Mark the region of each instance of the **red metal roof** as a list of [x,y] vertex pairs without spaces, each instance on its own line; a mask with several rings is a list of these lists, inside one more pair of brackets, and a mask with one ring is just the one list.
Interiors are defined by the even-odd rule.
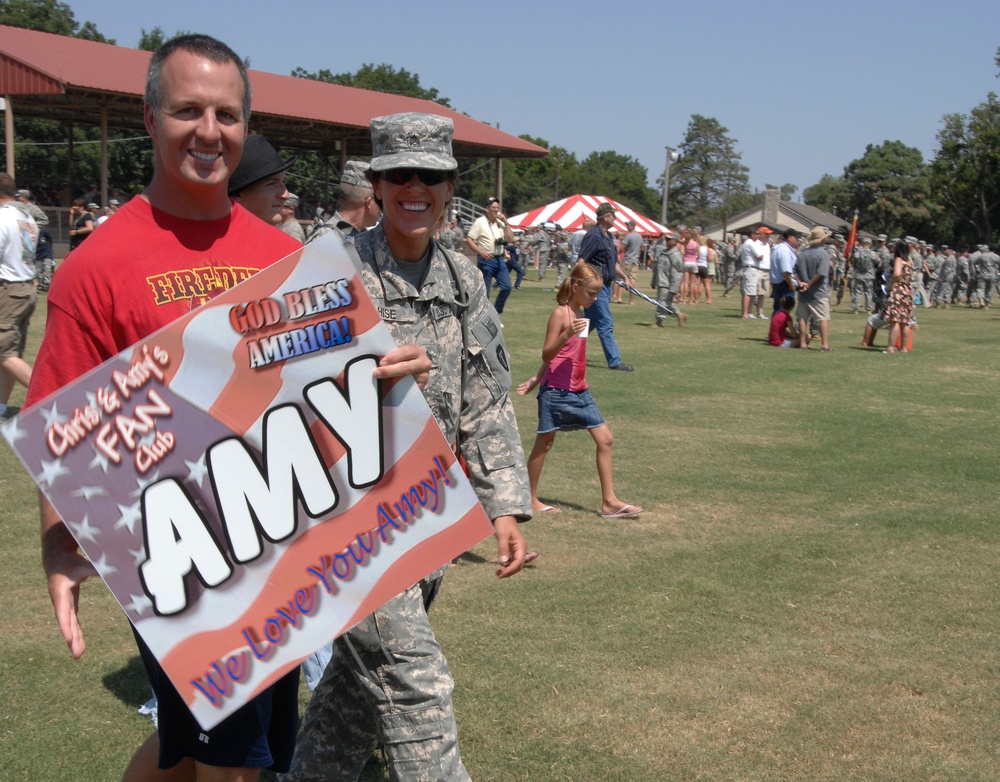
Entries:
[[[0,94],[23,96],[13,101],[16,115],[97,123],[100,106],[109,108],[109,126],[142,129],[141,102],[151,52],[0,25]],[[370,155],[369,124],[373,117],[404,111],[421,111],[450,117],[455,125],[454,147],[456,156],[485,157],[543,157],[548,151],[434,102],[259,71],[249,70],[253,93],[251,129],[262,133],[277,144],[294,149],[332,149],[336,141],[346,142],[348,155]]]

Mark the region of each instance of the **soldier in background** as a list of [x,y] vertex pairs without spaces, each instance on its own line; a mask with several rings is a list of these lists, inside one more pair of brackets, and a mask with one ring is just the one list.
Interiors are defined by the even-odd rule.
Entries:
[[840,305],[844,294],[846,267],[845,242],[841,234],[837,233],[833,235],[833,242],[826,246],[830,259],[830,273],[831,295],[836,291],[836,304]]
[[954,250],[945,245],[937,269],[937,277],[932,294],[933,306],[948,309],[954,286],[954,278],[956,270],[956,259]]
[[38,229],[37,245],[33,261],[36,274],[36,283],[39,291],[48,291],[54,271],[54,256],[52,238],[48,229],[49,217],[38,205],[33,202],[31,192],[26,189],[18,189],[15,194],[15,199],[23,205],[30,216],[34,219]]
[[554,263],[557,270],[557,274],[556,291],[560,287],[562,283],[571,273],[572,268],[575,264],[576,256],[573,251],[572,244],[570,237],[566,232],[557,232],[553,251]]
[[552,239],[550,235],[543,227],[539,227],[536,239],[536,247],[538,263],[538,280],[540,281],[544,279],[546,271],[551,263],[552,253]]
[[963,249],[956,257],[956,264],[952,290],[951,303],[956,304],[962,303],[967,287],[969,280],[969,251]]
[[362,161],[347,161],[340,181],[336,211],[326,219],[316,224],[308,236],[309,243],[330,231],[337,231],[345,238],[350,238],[375,225],[381,215],[381,210],[375,200],[372,186],[365,177],[370,164]]
[[893,259],[892,254],[887,245],[887,235],[883,233],[877,236],[874,253],[875,252],[877,260],[875,270],[874,292],[875,300],[875,311],[881,311],[886,294],[885,283],[887,273],[891,271]]
[[284,232],[293,238],[304,244],[305,242],[305,233],[303,228],[296,216],[296,211],[300,203],[297,195],[290,193],[282,205],[279,215],[280,221],[277,226]]
[[854,284],[852,292],[852,314],[857,314],[860,309],[862,299],[864,299],[865,312],[870,313],[874,307],[874,296],[873,289],[875,278],[875,267],[878,259],[872,248],[872,241],[869,236],[860,241],[860,248],[856,248],[852,256],[852,268],[854,275]]
[[667,309],[656,308],[654,324],[648,324],[653,327],[662,327],[667,316],[672,315],[677,318],[679,328],[683,327],[688,316],[678,310],[674,302],[679,290],[684,271],[683,255],[678,246],[679,234],[671,232],[666,235],[662,251],[657,254],[657,261],[653,268],[652,287],[656,290],[657,302]]
[[1000,263],[1000,257],[986,245],[982,245],[976,265],[977,290],[976,295],[979,307],[983,309],[989,308],[992,302],[997,279],[998,267]]
[[731,236],[716,247],[719,253],[723,290],[723,298],[727,297],[729,292],[738,285],[740,280],[739,265],[739,254],[736,244],[735,237]]

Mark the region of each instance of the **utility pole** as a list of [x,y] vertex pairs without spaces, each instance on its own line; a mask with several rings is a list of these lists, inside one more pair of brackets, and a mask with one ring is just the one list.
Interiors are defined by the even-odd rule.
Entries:
[[661,212],[661,224],[667,227],[667,212],[669,181],[669,176],[671,163],[676,162],[680,156],[676,149],[666,146],[666,161],[664,173],[664,182]]

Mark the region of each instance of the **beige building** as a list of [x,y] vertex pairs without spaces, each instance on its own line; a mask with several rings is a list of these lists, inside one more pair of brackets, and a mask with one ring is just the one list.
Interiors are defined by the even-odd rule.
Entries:
[[[743,232],[747,227],[765,224],[777,233],[789,228],[793,228],[805,234],[809,233],[813,227],[820,225],[825,226],[835,233],[842,233],[846,238],[851,228],[851,217],[844,218],[811,206],[781,199],[779,189],[770,189],[765,192],[764,204],[753,207],[730,218],[724,226],[720,224],[709,226],[705,233],[708,238],[718,241],[730,235]],[[859,230],[858,237],[871,236],[874,240],[874,234]]]

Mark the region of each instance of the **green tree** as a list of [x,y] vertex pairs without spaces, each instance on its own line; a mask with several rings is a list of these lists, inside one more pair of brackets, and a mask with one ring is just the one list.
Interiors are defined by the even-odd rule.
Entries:
[[939,149],[932,166],[932,180],[935,192],[939,194],[953,222],[951,238],[956,243],[992,242],[996,241],[996,230],[1000,222],[1000,102],[992,91],[986,101],[973,109],[969,115],[953,114],[944,117],[944,125],[938,134]]
[[648,171],[639,161],[611,150],[593,152],[566,176],[567,194],[577,193],[606,196],[655,219],[659,212],[657,192],[648,186]]
[[836,177],[826,173],[818,183],[806,188],[803,192],[804,203],[839,216],[845,217],[853,213],[850,187],[843,176]]
[[930,170],[919,150],[905,145],[900,141],[886,141],[880,145],[867,145],[864,156],[849,163],[845,170],[845,179],[851,195],[851,208],[859,211],[859,226],[869,231],[879,231],[894,235],[912,233],[926,235],[932,230],[941,210],[931,195]]
[[[574,154],[541,138],[535,138],[525,134],[519,138],[549,149],[549,155],[542,158],[503,160],[503,207],[508,215],[518,214],[572,194],[571,190],[573,174],[579,165]],[[495,192],[495,162],[491,159],[461,159],[459,170],[460,174],[456,195],[476,203],[482,203]]]
[[766,184],[764,189],[778,189],[780,192],[780,199],[786,201],[791,201],[798,190],[797,186],[787,182],[786,184],[779,186],[771,184]]
[[0,0],[0,24],[68,36],[77,37],[89,40],[114,44],[115,40],[105,38],[92,22],[78,23],[71,7],[67,4],[58,0]]
[[291,76],[322,81],[330,83],[434,101],[444,106],[450,107],[449,99],[440,97],[437,89],[423,87],[420,83],[419,74],[411,73],[404,68],[397,71],[393,66],[386,64],[376,65],[369,63],[363,65],[357,72],[334,74],[325,69],[312,73],[306,71],[300,67],[293,70]]
[[168,37],[160,26],[155,26],[147,32],[146,28],[141,28],[141,35],[136,48],[147,51],[155,51],[164,43],[168,40]]
[[723,221],[738,210],[737,205],[746,202],[745,196],[749,193],[748,168],[742,164],[740,154],[736,150],[736,141],[728,135],[729,131],[717,119],[695,114],[691,118],[683,141],[679,148],[680,159],[671,166],[670,193],[670,222],[698,223],[704,226]]

